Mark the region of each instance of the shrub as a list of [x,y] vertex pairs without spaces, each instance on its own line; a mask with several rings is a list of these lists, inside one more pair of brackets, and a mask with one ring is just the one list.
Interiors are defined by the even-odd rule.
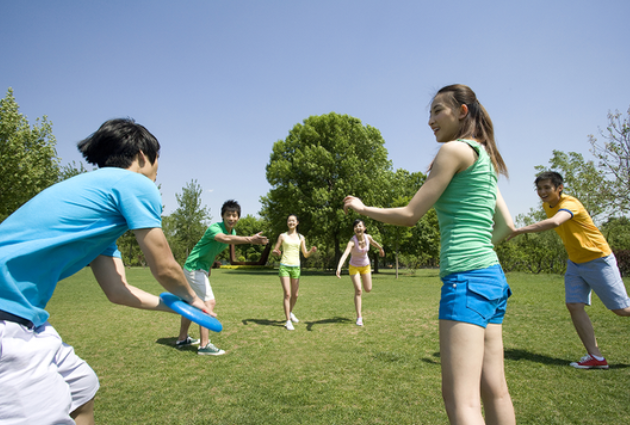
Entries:
[[622,276],[626,277],[630,276],[630,250],[619,250],[614,252],[618,265],[620,271]]

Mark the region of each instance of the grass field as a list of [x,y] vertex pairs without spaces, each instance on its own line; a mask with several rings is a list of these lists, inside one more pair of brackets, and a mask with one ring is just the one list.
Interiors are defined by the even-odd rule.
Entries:
[[[66,341],[94,368],[102,383],[96,399],[96,421],[100,424],[345,424],[447,424],[441,399],[437,312],[440,288],[437,270],[422,270],[395,278],[393,272],[386,271],[373,276],[374,290],[363,296],[364,327],[356,327],[351,279],[345,274],[341,280],[323,272],[304,272],[301,279],[300,298],[294,311],[300,321],[293,333],[283,329],[282,290],[275,270],[213,270],[211,279],[224,332],[210,335],[214,344],[228,352],[221,357],[197,356],[195,348],[179,350],[173,347],[179,327],[179,316],[131,309],[108,303],[88,268],[60,283],[48,307],[52,323]],[[576,370],[568,365],[585,354],[564,307],[563,276],[508,274],[513,293],[504,325],[506,373],[519,424],[630,424],[630,319],[614,316],[595,297],[589,310],[600,345],[611,366],[609,370]],[[128,269],[128,282],[157,295],[163,291],[146,269]],[[191,334],[198,337],[199,329],[193,326]]]

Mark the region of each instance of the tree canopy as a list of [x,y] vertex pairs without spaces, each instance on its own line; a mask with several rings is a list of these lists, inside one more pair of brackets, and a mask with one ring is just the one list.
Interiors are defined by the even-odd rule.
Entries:
[[600,134],[605,141],[601,142],[593,135],[588,136],[592,148],[591,151],[599,162],[598,164],[611,183],[603,187],[612,208],[620,210],[627,214],[630,210],[630,106],[625,117],[618,111],[614,113],[608,112],[608,118],[609,124],[605,131],[600,130]]
[[168,224],[168,231],[173,235],[171,240],[181,245],[184,262],[192,249],[205,233],[207,226],[207,222],[212,218],[207,208],[203,206],[201,198],[202,189],[196,180],[191,180],[182,190],[181,194],[176,194],[176,198],[179,205],[177,209],[171,214]]
[[300,222],[300,232],[334,250],[336,259],[340,257],[340,231],[350,228],[355,217],[345,216],[341,208],[344,197],[348,195],[358,196],[368,204],[379,205],[382,185],[387,173],[391,170],[391,163],[388,159],[382,136],[378,130],[368,125],[363,125],[359,119],[333,112],[326,115],[312,116],[295,125],[285,140],[279,140],[274,144],[269,163],[266,168],[266,177],[272,188],[261,200],[263,207],[261,214],[270,224],[273,231],[276,235],[286,230],[286,219],[289,214],[296,214]]
[[55,148],[56,140],[52,132],[52,123],[48,121],[46,115],[41,119],[37,119],[35,124],[31,127],[26,117],[19,113],[19,107],[13,95],[13,90],[9,88],[6,97],[0,101],[0,222],[38,193],[58,180],[59,170],[59,161]]

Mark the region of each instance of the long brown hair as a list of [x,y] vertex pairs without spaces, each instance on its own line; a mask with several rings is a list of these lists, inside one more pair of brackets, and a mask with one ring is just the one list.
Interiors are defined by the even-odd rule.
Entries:
[[442,87],[435,95],[446,94],[444,98],[454,109],[458,109],[462,105],[466,105],[469,112],[460,124],[460,128],[456,138],[471,138],[476,140],[484,146],[491,160],[494,167],[497,172],[508,176],[507,166],[499,152],[495,142],[493,125],[489,115],[485,109],[480,103],[471,88],[465,85],[459,84]]

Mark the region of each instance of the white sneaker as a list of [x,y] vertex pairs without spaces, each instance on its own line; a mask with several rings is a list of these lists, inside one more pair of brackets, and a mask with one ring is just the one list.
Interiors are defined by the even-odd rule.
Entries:
[[291,312],[290,315],[290,320],[294,323],[298,323],[299,321],[297,317]]
[[356,324],[358,326],[363,326],[363,322],[361,317],[359,317],[358,319],[357,317]]
[[285,327],[287,330],[291,331],[295,330],[294,329],[292,322],[290,320],[286,322]]

